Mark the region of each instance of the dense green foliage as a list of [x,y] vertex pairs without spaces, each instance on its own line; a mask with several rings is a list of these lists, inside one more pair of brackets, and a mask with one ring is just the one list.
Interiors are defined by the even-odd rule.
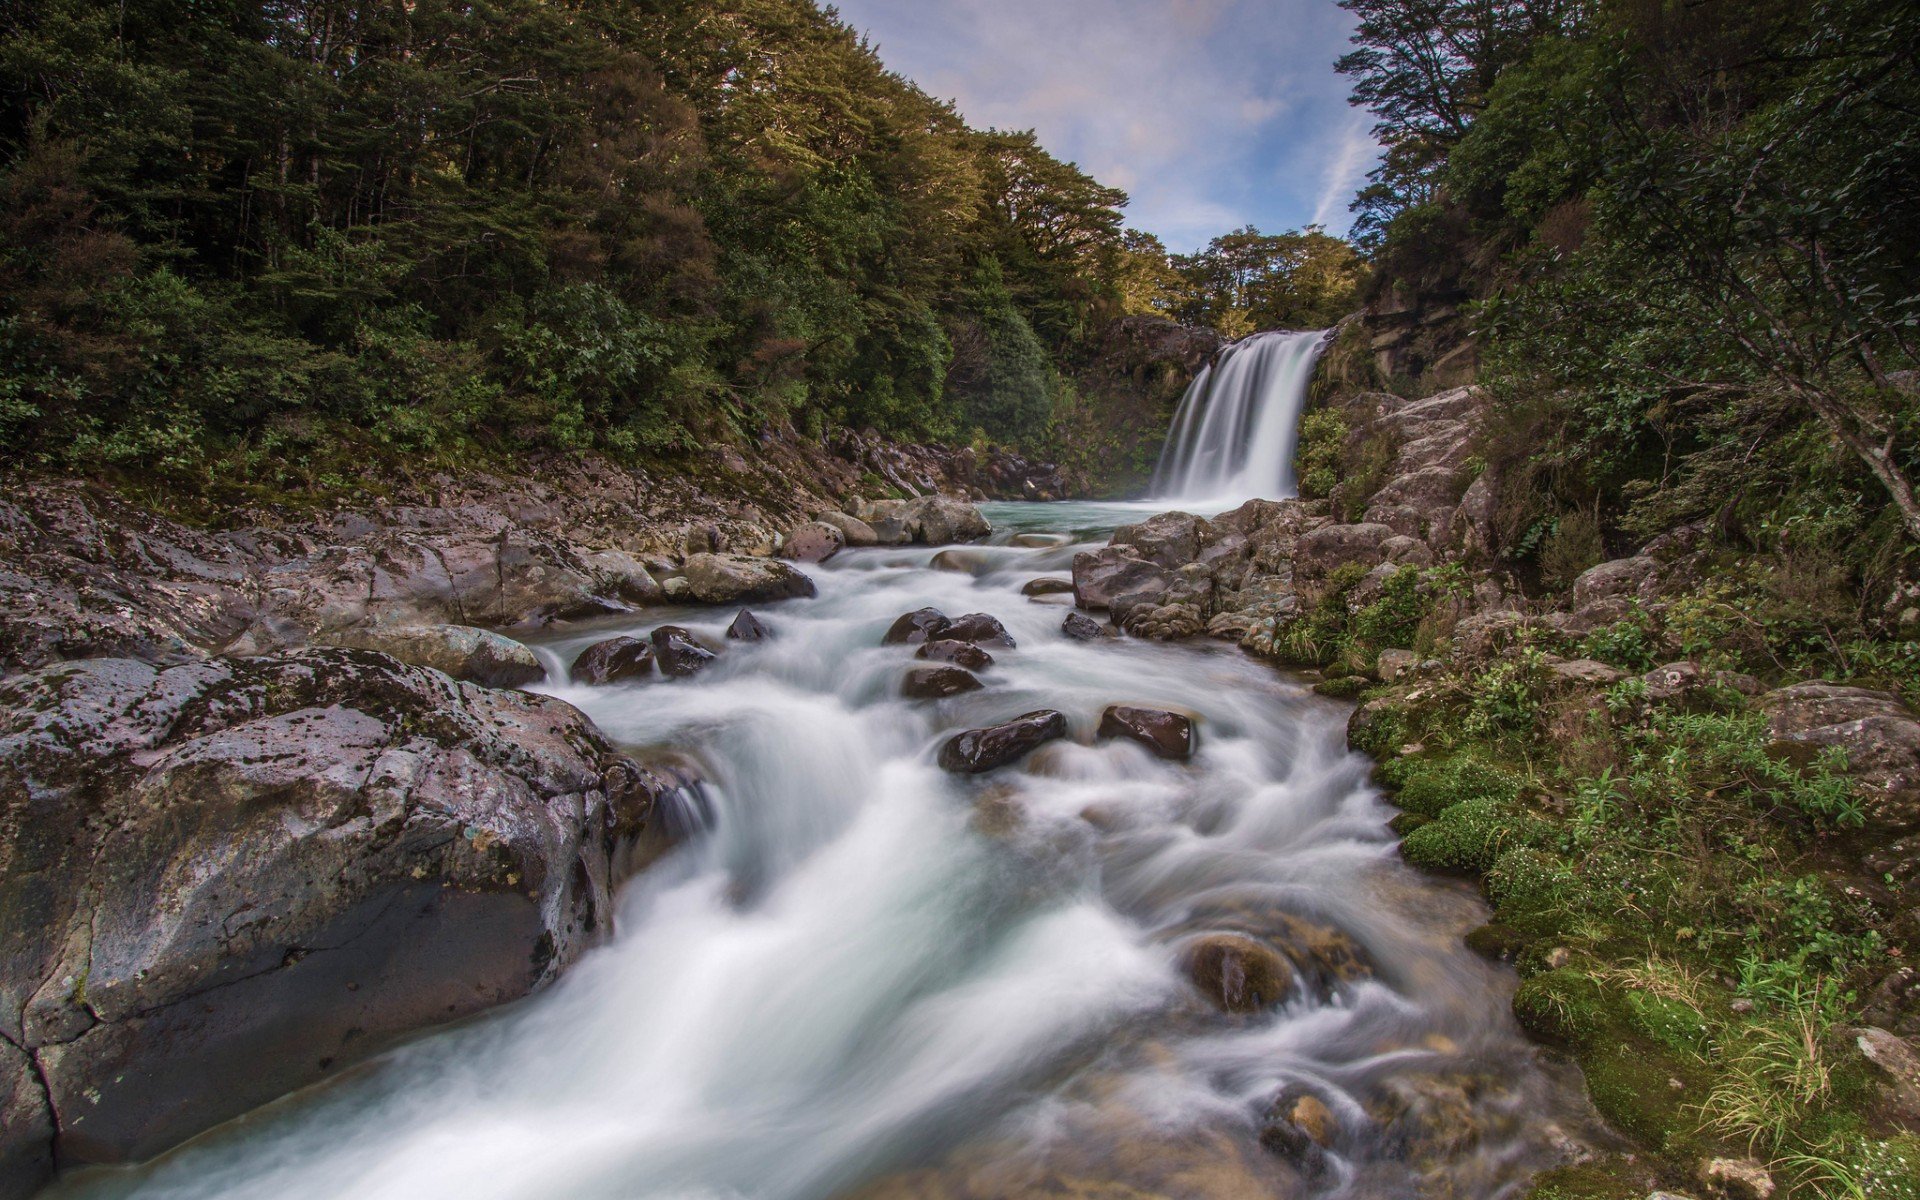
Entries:
[[54,466],[119,465],[192,477],[215,460],[295,462],[340,438],[424,454],[470,443],[663,451],[780,422],[865,425],[898,434],[954,434],[981,425],[1010,440],[1045,426],[1058,356],[1119,307],[1112,281],[1125,196],[1046,154],[1029,134],[980,132],[893,74],[837,19],[805,0],[517,0],[372,6],[332,1],[27,0],[0,21],[0,436],[19,458]]
[[1313,225],[1302,231],[1270,235],[1248,226],[1214,238],[1206,247],[1190,255],[1169,255],[1158,239],[1130,230],[1123,247],[1120,277],[1123,299],[1130,312],[1161,314],[1188,324],[1208,326],[1233,339],[1261,329],[1316,329],[1330,326],[1353,309],[1364,267],[1353,246]]

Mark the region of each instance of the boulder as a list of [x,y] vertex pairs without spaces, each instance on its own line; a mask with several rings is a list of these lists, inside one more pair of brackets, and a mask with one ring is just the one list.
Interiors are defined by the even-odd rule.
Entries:
[[1047,533],[1021,533],[1010,538],[1009,545],[1021,548],[1052,548],[1068,544],[1070,540],[1067,535]]
[[1071,593],[1075,590],[1072,581],[1049,577],[1041,577],[1029,581],[1021,587],[1021,594],[1029,598]]
[[863,505],[856,514],[872,531],[878,545],[901,545],[914,541],[914,531],[908,520],[908,502],[899,500],[882,500]]
[[581,653],[572,665],[570,676],[573,682],[597,686],[627,680],[648,677],[653,673],[655,656],[650,641],[628,636],[621,636],[594,643]]
[[1361,523],[1326,526],[1301,535],[1294,546],[1293,564],[1296,577],[1304,581],[1322,580],[1336,568],[1348,563],[1358,563],[1369,568],[1380,562],[1384,556],[1383,544],[1397,535],[1392,528],[1380,523]]
[[932,495],[908,502],[903,513],[907,529],[917,541],[930,545],[978,541],[991,534],[991,526],[976,507],[966,501],[943,495]]
[[1198,636],[1206,631],[1206,622],[1201,607],[1190,603],[1177,603],[1157,605],[1149,604],[1128,605],[1121,623],[1122,629],[1130,636],[1151,640],[1171,641]]
[[951,623],[944,614],[929,606],[901,616],[889,627],[882,640],[883,645],[916,645],[945,636],[945,632]]
[[658,603],[663,595],[661,587],[644,565],[632,555],[620,550],[606,550],[585,555],[583,562],[596,587],[614,597],[629,604],[642,605]]
[[1058,710],[1042,710],[1023,714],[1007,722],[994,726],[967,730],[951,738],[943,745],[938,757],[939,765],[948,772],[979,774],[1013,762],[1043,743],[1068,736],[1070,729],[1066,716]]
[[1173,570],[1198,559],[1202,549],[1216,535],[1211,525],[1204,519],[1185,512],[1174,511],[1157,515],[1143,522],[1117,528],[1110,539],[1110,544],[1130,546],[1138,558]]
[[1555,660],[1548,663],[1548,673],[1559,681],[1578,687],[1608,687],[1626,677],[1626,672],[1595,660],[1582,658],[1573,660]]
[[986,613],[969,613],[953,619],[938,632],[941,639],[988,645],[1011,649],[1016,646],[1015,640],[998,619]]
[[544,680],[546,672],[529,648],[498,633],[462,625],[422,625],[360,628],[329,638],[334,645],[380,652],[408,663],[441,671],[457,679],[493,687],[516,687]]
[[827,561],[847,545],[846,536],[839,527],[819,521],[811,521],[799,525],[787,535],[782,550],[782,557],[798,562],[817,563]]
[[1731,1200],[1770,1200],[1776,1189],[1776,1184],[1766,1166],[1753,1159],[1714,1158],[1700,1161],[1695,1174],[1696,1180],[1711,1196]]
[[844,545],[848,547],[869,547],[879,544],[879,539],[873,527],[866,522],[842,512],[830,511],[819,515],[816,519],[818,523],[832,527],[840,532]]
[[986,555],[976,550],[947,549],[937,553],[928,561],[931,569],[967,574],[977,576],[986,573],[991,567],[991,562]]
[[1096,734],[1097,738],[1125,737],[1142,744],[1161,758],[1184,761],[1191,758],[1195,748],[1195,731],[1192,719],[1185,715],[1164,710],[1118,705],[1108,707],[1104,712]]
[[817,590],[810,578],[787,563],[773,559],[727,554],[701,553],[689,556],[682,567],[690,595],[697,602],[709,604],[760,603],[789,598],[814,596]]
[[1262,942],[1240,933],[1213,933],[1196,938],[1182,950],[1181,965],[1191,981],[1207,999],[1223,1012],[1242,1014],[1263,1012],[1281,1003],[1293,986],[1294,971],[1286,958]]
[[[519,997],[546,983],[613,927],[615,887],[660,848],[661,809],[696,805],[697,782],[625,759],[579,711],[555,698],[483,688],[377,653],[328,647],[248,659],[206,660],[163,670],[126,658],[50,666],[0,684],[0,825],[15,832],[0,867],[0,1112],[0,1193],[20,1195],[45,1174],[49,1131],[61,1164],[137,1160],[343,1067],[406,1034]],[[46,1085],[19,1086],[22,1056]]]
[[1300,1085],[1291,1085],[1280,1092],[1269,1105],[1259,1134],[1261,1144],[1269,1150],[1316,1170],[1324,1166],[1324,1151],[1332,1146],[1338,1134],[1339,1124],[1332,1111],[1321,1098]]
[[1670,703],[1704,699],[1715,690],[1747,696],[1758,696],[1764,688],[1754,677],[1743,673],[1709,669],[1689,660],[1662,665],[1641,676],[1649,700]]
[[1386,649],[1379,652],[1376,663],[1376,672],[1380,680],[1385,683],[1390,683],[1396,680],[1400,675],[1418,662],[1418,655],[1409,650],[1397,649]]
[[725,634],[728,639],[738,641],[754,642],[770,639],[773,635],[771,629],[750,610],[742,609],[728,627]]
[[1837,747],[1846,753],[1849,771],[1860,789],[1869,824],[1881,829],[1902,830],[1920,827],[1920,722],[1894,694],[1825,683],[1802,683],[1768,692],[1759,699],[1758,706],[1767,714],[1771,736],[1781,743],[1814,751]]
[[908,699],[938,699],[981,689],[982,683],[966,669],[949,665],[920,665],[909,668],[903,680],[901,694]]
[[1068,638],[1079,641],[1095,640],[1105,636],[1107,631],[1097,622],[1081,612],[1071,612],[1065,617],[1062,624],[1062,631]]
[[983,670],[993,666],[994,660],[988,652],[969,642],[943,638],[922,644],[915,655],[917,659],[948,663],[970,670]]
[[697,674],[716,659],[716,654],[698,642],[692,633],[683,627],[667,625],[654,629],[650,635],[654,651],[661,673],[666,677],[683,678]]
[[1109,547],[1099,550],[1075,554],[1072,565],[1073,590],[1076,604],[1085,610],[1108,609],[1118,596],[1142,597],[1163,595],[1174,587],[1175,577],[1171,570],[1133,556],[1126,548]]

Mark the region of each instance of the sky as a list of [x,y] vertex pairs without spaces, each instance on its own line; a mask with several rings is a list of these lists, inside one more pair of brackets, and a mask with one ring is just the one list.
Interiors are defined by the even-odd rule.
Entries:
[[938,98],[954,101],[970,125],[1035,130],[1046,149],[1131,195],[1127,224],[1157,234],[1174,253],[1199,249],[1212,237],[1249,223],[1271,233],[1316,223],[1343,234],[1351,221],[1346,207],[1377,158],[1367,113],[1346,104],[1348,82],[1331,65],[1349,46],[1350,18],[1330,0],[834,0],[844,20],[870,37],[886,64]]

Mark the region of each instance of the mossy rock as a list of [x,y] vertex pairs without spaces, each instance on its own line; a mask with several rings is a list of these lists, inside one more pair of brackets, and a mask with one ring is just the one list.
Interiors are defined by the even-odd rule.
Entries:
[[1355,699],[1372,685],[1364,676],[1354,675],[1344,675],[1339,677],[1323,679],[1314,685],[1311,690],[1318,695],[1338,699]]
[[1670,1147],[1677,1138],[1696,1131],[1700,1121],[1697,1105],[1707,1096],[1712,1080],[1697,1059],[1669,1052],[1645,1037],[1630,1037],[1592,1041],[1577,1054],[1594,1107],[1616,1129],[1652,1148]]
[[1518,776],[1469,756],[1458,756],[1448,759],[1409,760],[1411,764],[1401,773],[1396,803],[1405,810],[1436,816],[1455,805],[1471,799],[1491,799],[1509,803],[1516,801],[1521,793],[1521,781]]
[[1557,855],[1527,845],[1504,850],[1487,871],[1485,882],[1486,892],[1507,922],[1524,922],[1531,928],[1539,925],[1541,933],[1557,925],[1560,917],[1569,909],[1574,907],[1582,885],[1569,862]]
[[1605,1035],[1615,1021],[1605,990],[1591,976],[1571,968],[1559,968],[1523,981],[1513,997],[1512,1006],[1516,1018],[1529,1035],[1542,1042],[1569,1048],[1576,1048]]
[[1349,719],[1346,736],[1350,748],[1377,758],[1386,758],[1402,743],[1405,715],[1402,706],[1395,698],[1383,696],[1368,700],[1357,708]]
[[1388,827],[1396,836],[1404,838],[1431,822],[1431,818],[1415,813],[1402,812],[1395,815],[1388,823]]
[[1533,834],[1532,821],[1509,805],[1491,799],[1473,799],[1450,806],[1430,823],[1413,832],[1402,842],[1402,853],[1409,862],[1429,870],[1444,873],[1478,875],[1490,869],[1502,853],[1514,845],[1524,845]]
[[1645,1167],[1620,1156],[1555,1168],[1536,1177],[1525,1200],[1643,1200],[1655,1186],[1655,1182]]
[[1522,932],[1509,925],[1497,922],[1491,922],[1469,931],[1463,940],[1467,947],[1483,957],[1495,962],[1510,963],[1516,961],[1529,944],[1530,939]]
[[1711,1038],[1703,1016],[1698,1010],[1680,1000],[1637,990],[1628,990],[1623,997],[1625,1011],[1633,1028],[1670,1051],[1682,1054],[1699,1054],[1709,1051]]

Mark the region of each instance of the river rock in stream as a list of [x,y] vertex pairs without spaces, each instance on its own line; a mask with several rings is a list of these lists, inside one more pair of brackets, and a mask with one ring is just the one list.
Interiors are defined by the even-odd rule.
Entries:
[[655,665],[655,652],[649,641],[629,636],[621,636],[594,643],[582,652],[572,665],[570,676],[574,682],[595,686],[651,676]]
[[45,1085],[45,1092],[0,1078],[8,1118],[0,1138],[0,1194],[19,1195],[45,1175],[49,1132],[62,1164],[143,1157],[358,1059],[402,1034],[519,997],[544,984],[612,929],[614,888],[659,849],[656,809],[697,782],[622,757],[578,710],[554,698],[481,688],[373,652],[318,648],[255,659],[204,661],[163,670],[129,659],[100,659],[43,668],[0,685],[0,825],[17,832],[0,870],[0,909],[8,914],[0,971],[0,1034]]
[[939,766],[954,773],[979,774],[1013,762],[1045,742],[1065,737],[1070,733],[1070,726],[1064,714],[1055,710],[1036,710],[995,726],[967,730],[949,739],[939,753]]

